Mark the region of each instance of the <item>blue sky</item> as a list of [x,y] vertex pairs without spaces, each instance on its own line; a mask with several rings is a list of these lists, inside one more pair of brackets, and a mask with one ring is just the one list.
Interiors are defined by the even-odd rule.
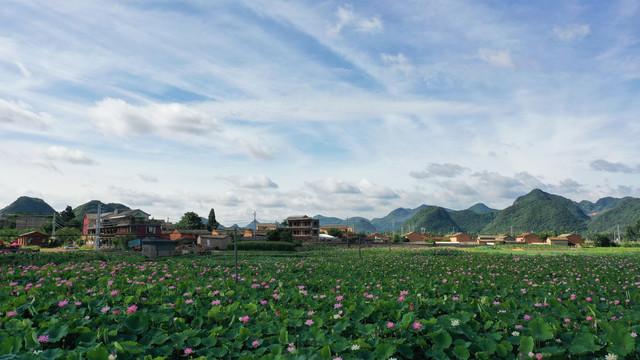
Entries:
[[256,210],[260,221],[280,220],[293,214],[381,217],[396,208],[432,204],[460,210],[479,202],[502,209],[535,187],[579,201],[609,196],[640,196],[640,145],[640,46],[640,1],[338,1],[48,1],[8,0],[0,9],[0,163],[4,172],[0,185],[0,207],[23,195],[41,197],[59,210],[93,200],[120,202],[175,221],[187,210],[206,216],[212,207],[223,224],[248,223]]

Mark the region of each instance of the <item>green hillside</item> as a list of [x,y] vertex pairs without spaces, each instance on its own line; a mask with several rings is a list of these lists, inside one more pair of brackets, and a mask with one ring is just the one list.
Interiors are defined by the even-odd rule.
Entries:
[[51,214],[55,211],[51,206],[41,199],[24,196],[21,196],[11,204],[0,210],[0,213],[7,215],[8,214]]
[[349,226],[354,228],[354,233],[359,233],[363,232],[372,233],[376,232],[376,227],[370,223],[368,219],[360,217],[352,217],[354,218],[349,218],[348,226],[349,224]]
[[387,215],[381,218],[374,218],[369,222],[376,228],[378,232],[391,231],[393,227],[397,228],[402,225],[419,211],[427,207],[428,206],[424,204],[414,209],[404,208],[398,208],[392,211]]
[[573,201],[563,197],[545,192],[539,189],[534,189],[529,193],[518,198],[514,201],[514,205],[528,202],[533,201],[547,201],[552,202],[567,209],[568,211],[578,219],[585,221],[589,219],[588,215],[577,205]]
[[622,201],[628,199],[632,199],[631,197],[619,198],[605,197],[598,200],[594,203],[586,200],[580,201],[577,205],[587,214],[600,213],[612,209],[618,205]]
[[470,210],[476,213],[480,214],[494,212],[498,211],[497,209],[493,209],[489,207],[482,203],[477,203],[469,208],[468,210]]
[[594,217],[588,224],[588,230],[595,232],[613,232],[619,224],[621,233],[624,233],[626,226],[635,224],[640,217],[640,199],[634,198],[627,198],[619,202],[617,206]]
[[477,213],[470,209],[466,210],[449,212],[450,217],[458,226],[458,230],[470,234],[479,234],[497,215],[496,211],[491,212]]
[[570,200],[560,196],[546,193],[537,188],[528,194],[520,197],[515,201],[513,205],[499,212],[494,220],[482,230],[482,233],[487,234],[510,233],[512,228],[514,233],[551,231],[556,230],[562,232],[580,232],[586,230],[587,224],[589,217]]
[[452,233],[452,231],[461,229],[452,219],[447,211],[443,207],[428,206],[418,211],[416,214],[404,223],[405,228],[415,229],[416,232],[422,232],[422,228],[424,228],[424,232],[434,235],[443,235]]
[[317,215],[312,217],[315,219],[319,219],[320,226],[327,225],[340,225],[345,223],[345,220],[335,217],[328,217],[321,215]]
[[91,214],[97,214],[98,203],[102,205],[101,212],[103,213],[112,212],[117,209],[122,210],[130,210],[130,208],[122,204],[116,203],[111,203],[105,204],[97,200],[93,200],[89,202],[81,205],[77,207],[73,210],[76,217],[80,219],[84,218],[84,215],[88,213]]

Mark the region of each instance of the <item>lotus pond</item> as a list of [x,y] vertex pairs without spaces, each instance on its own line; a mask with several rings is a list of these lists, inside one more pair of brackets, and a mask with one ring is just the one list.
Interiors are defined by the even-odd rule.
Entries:
[[640,348],[635,345],[640,328],[640,257],[633,255],[600,256],[564,255],[540,256],[456,251],[449,249],[415,250],[367,250],[359,260],[357,250],[342,250],[287,257],[251,256],[241,260],[237,285],[234,276],[233,260],[230,256],[182,257],[150,261],[137,257],[96,256],[75,253],[70,260],[61,257],[13,258],[0,264],[0,359],[138,359],[206,359],[410,359],[443,358],[462,359],[639,358]]

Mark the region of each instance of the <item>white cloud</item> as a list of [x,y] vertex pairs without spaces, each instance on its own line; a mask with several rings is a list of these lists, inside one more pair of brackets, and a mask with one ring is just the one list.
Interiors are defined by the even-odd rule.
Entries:
[[388,187],[376,184],[366,179],[362,179],[358,184],[358,187],[363,195],[367,197],[371,197],[379,199],[394,199],[399,197],[398,194]]
[[335,24],[329,29],[329,34],[336,35],[346,28],[352,28],[356,31],[371,34],[380,33],[383,29],[383,24],[380,18],[376,16],[367,18],[356,13],[351,5],[339,6],[335,13],[337,20]]
[[590,26],[585,24],[572,24],[562,27],[553,27],[552,33],[559,39],[563,41],[571,41],[581,39],[589,35],[590,31]]
[[170,137],[177,133],[192,135],[205,135],[221,129],[217,120],[199,111],[193,107],[177,103],[170,103],[166,104],[154,103],[144,106],[132,105],[121,99],[106,98],[96,103],[94,107],[89,110],[89,114],[94,120],[102,133],[108,136],[128,137],[160,134],[166,137]]
[[94,165],[97,163],[95,161],[89,158],[86,154],[79,150],[72,150],[67,148],[63,146],[51,146],[44,152],[43,157],[50,162],[51,166],[55,167],[56,163],[67,163],[75,165]]
[[236,139],[236,144],[242,149],[244,153],[256,160],[272,160],[276,151],[276,150],[267,146],[262,146],[257,141],[250,141],[246,139],[242,138],[240,139]]
[[50,128],[53,120],[52,116],[46,113],[33,111],[30,106],[23,102],[14,102],[3,99],[0,99],[0,125],[4,124],[24,130],[45,130]]
[[138,174],[139,178],[143,181],[147,183],[158,183],[159,181],[158,177],[155,176],[150,174]]
[[384,64],[389,67],[392,72],[396,72],[401,73],[405,75],[409,75],[414,71],[413,67],[409,61],[409,59],[405,57],[402,53],[396,55],[392,55],[383,53],[381,56]]
[[270,188],[277,189],[278,185],[265,175],[256,175],[252,176],[241,176],[233,178],[233,182],[236,186],[244,188],[257,189],[265,189]]
[[614,163],[607,161],[603,159],[598,159],[590,162],[590,168],[597,171],[615,173],[625,173],[629,174],[634,173],[640,173],[640,165],[633,167],[620,162]]
[[30,78],[32,75],[30,71],[20,62],[16,61],[15,63],[18,68],[23,76],[27,78]]
[[358,186],[333,178],[325,178],[327,179],[310,182],[307,183],[308,186],[316,192],[326,194],[357,194],[361,192]]
[[423,179],[437,176],[451,178],[461,175],[464,171],[469,169],[459,165],[450,163],[439,164],[437,163],[430,163],[426,170],[418,171],[411,171],[409,175],[412,177],[419,179]]
[[513,68],[514,64],[511,58],[510,52],[506,51],[500,51],[487,49],[479,49],[478,54],[479,58],[484,61],[490,65],[497,67],[508,68]]

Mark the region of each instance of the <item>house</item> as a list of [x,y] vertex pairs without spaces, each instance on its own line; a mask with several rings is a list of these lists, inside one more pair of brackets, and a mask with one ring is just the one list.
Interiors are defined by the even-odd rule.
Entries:
[[511,242],[516,240],[510,235],[508,234],[499,234],[496,238],[497,241],[502,241],[503,243],[506,242]]
[[[136,238],[153,237],[157,237],[161,235],[161,222],[150,218],[150,215],[140,209],[130,210],[123,210],[117,209],[111,212],[101,214],[100,238],[102,244],[112,244],[113,240],[116,236],[132,236]],[[96,236],[97,214],[86,214],[83,220],[83,238],[87,240],[87,243],[93,243]]]
[[27,233],[19,235],[18,238],[18,246],[41,246],[49,243],[50,238],[49,235],[45,234],[36,231],[32,231]]
[[409,240],[409,242],[424,242],[425,240],[428,236],[427,234],[423,234],[414,232],[410,232],[406,234],[403,236]]
[[450,242],[467,243],[475,243],[475,241],[472,237],[465,233],[460,232],[449,236]]
[[491,245],[504,244],[505,240],[500,240],[497,238],[501,235],[478,235],[477,239],[476,239],[478,244],[483,245]]
[[228,235],[199,235],[197,238],[197,244],[210,248],[218,250],[226,250],[228,244],[232,243],[232,237]]
[[373,239],[374,242],[382,242],[384,243],[391,242],[392,237],[389,235],[385,235],[377,233],[375,233],[368,236]]
[[318,219],[314,219],[305,215],[301,216],[291,216],[285,219],[292,234],[294,241],[301,241],[305,242],[312,241],[318,241],[320,227]]
[[555,245],[558,244],[566,245],[570,246],[574,246],[579,244],[583,244],[585,242],[579,235],[570,233],[568,234],[563,234],[556,237],[550,237],[547,239],[547,243]]
[[543,240],[539,238],[539,236],[533,233],[525,233],[517,235],[515,241],[518,243],[535,244],[544,243],[544,241]]
[[334,229],[338,230],[342,233],[344,238],[351,237],[354,233],[354,228],[347,225],[341,224],[334,224],[330,225],[324,225],[320,226],[320,233],[325,234],[329,234],[329,230]]
[[142,254],[148,257],[153,258],[164,256],[174,256],[177,243],[169,239],[153,238],[145,238],[141,240]]
[[196,240],[198,236],[203,235],[211,235],[212,233],[205,229],[175,229],[170,235],[169,239],[173,241],[188,240]]

